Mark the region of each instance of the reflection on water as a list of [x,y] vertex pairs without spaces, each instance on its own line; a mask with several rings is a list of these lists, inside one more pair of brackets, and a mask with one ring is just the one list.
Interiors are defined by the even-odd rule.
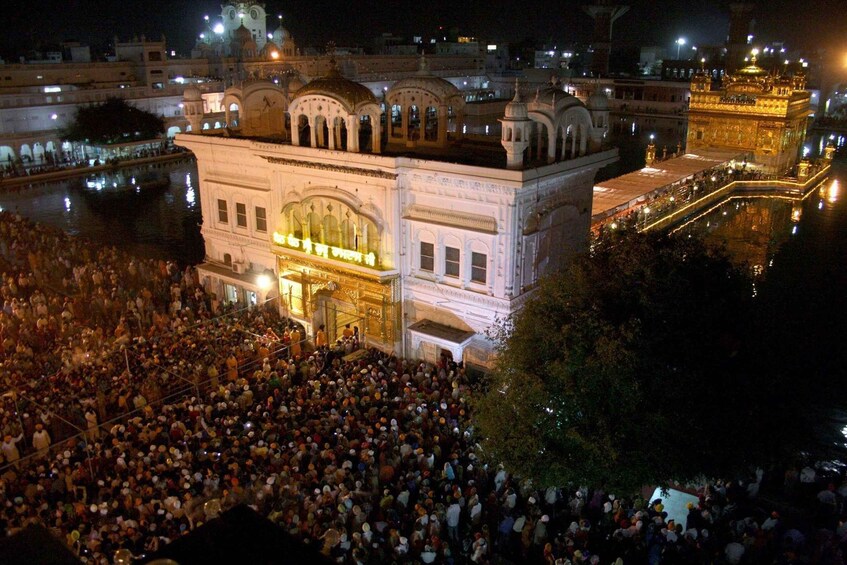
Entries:
[[[703,237],[706,242],[725,246],[733,258],[740,263],[746,263],[757,274],[763,274],[778,261],[801,265],[808,270],[809,255],[820,254],[820,260],[810,262],[823,268],[833,260],[829,257],[833,248],[847,246],[847,205],[839,198],[840,186],[847,174],[847,164],[836,161],[830,178],[801,200],[779,195],[754,197],[734,196],[677,228],[676,234],[691,237]],[[814,278],[816,273],[807,273]]]
[[762,197],[760,198],[734,198],[724,201],[708,213],[682,226],[677,233],[684,236],[704,238],[708,243],[724,245],[736,262],[748,264],[756,274],[760,274],[770,265],[774,255],[782,245],[792,234],[794,227],[794,217],[801,217],[801,212],[790,200]]
[[89,188],[85,177],[21,188],[18,192],[0,192],[0,208],[17,212],[35,221],[59,227],[74,235],[86,237],[97,242],[117,246],[142,257],[174,259],[182,263],[196,264],[204,258],[204,246],[200,233],[201,211],[197,201],[197,170],[194,160],[125,169],[111,178],[108,186]]

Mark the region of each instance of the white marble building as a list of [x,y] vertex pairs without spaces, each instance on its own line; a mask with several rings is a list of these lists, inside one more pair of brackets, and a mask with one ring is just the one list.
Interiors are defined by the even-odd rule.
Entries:
[[[484,366],[493,358],[486,330],[519,309],[544,274],[561,267],[587,244],[595,172],[617,159],[617,152],[600,146],[607,109],[591,114],[582,104],[562,91],[539,93],[529,105],[517,98],[507,106],[502,138],[464,138],[460,133],[462,103],[454,87],[422,68],[413,81],[404,81],[386,93],[388,111],[367,89],[332,72],[291,93],[269,82],[244,86],[241,93],[230,92],[244,117],[238,129],[177,135],[176,143],[192,150],[197,157],[207,257],[199,272],[209,290],[228,300],[247,302],[278,301],[279,308],[305,325],[310,335],[323,323],[331,340],[339,336],[344,325],[358,326],[369,345],[434,360],[442,355]],[[196,93],[186,92],[186,115]],[[543,115],[543,128],[533,119]]]

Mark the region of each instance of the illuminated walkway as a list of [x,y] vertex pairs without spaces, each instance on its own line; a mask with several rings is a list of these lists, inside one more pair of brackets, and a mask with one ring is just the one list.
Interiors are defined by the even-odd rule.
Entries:
[[725,198],[736,191],[777,193],[793,197],[801,197],[827,177],[830,164],[825,160],[810,166],[808,173],[801,179],[763,175],[747,168],[743,153],[718,150],[698,150],[678,157],[655,163],[651,166],[595,185],[593,201],[592,230],[596,233],[606,228],[614,229],[623,224],[633,225],[640,231],[665,228]]

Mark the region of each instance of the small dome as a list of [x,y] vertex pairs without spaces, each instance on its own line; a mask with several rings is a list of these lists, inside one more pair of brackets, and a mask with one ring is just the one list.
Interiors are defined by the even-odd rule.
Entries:
[[273,33],[273,41],[280,45],[291,37],[289,31],[282,27],[278,27]]
[[252,34],[242,23],[233,33],[234,39],[240,42],[252,41]]
[[201,91],[195,86],[189,86],[184,90],[183,99],[185,101],[201,101],[202,99]]
[[405,89],[409,89],[422,90],[428,92],[443,102],[445,102],[452,97],[460,94],[460,90],[454,85],[445,79],[432,75],[428,67],[425,57],[422,55],[419,65],[419,69],[415,75],[399,80],[392,86],[387,95],[390,99],[392,93]]
[[589,110],[602,111],[608,111],[610,108],[609,100],[603,89],[598,87],[592,95],[588,99],[586,105]]
[[506,105],[505,110],[504,117],[508,119],[517,119],[519,120],[528,119],[528,111],[526,103],[523,102],[521,98],[519,89],[516,84],[515,94],[512,100]]
[[574,106],[585,106],[579,99],[556,86],[551,85],[537,91],[529,96],[528,104],[535,105],[536,110],[543,108],[545,106],[554,108],[556,112]]
[[303,83],[298,76],[294,76],[288,81],[287,85],[289,92],[294,92],[300,90],[304,86]]
[[566,92],[554,85],[549,85],[545,87],[537,89],[534,96],[532,99],[533,102],[550,105],[561,100],[568,95]]
[[278,59],[282,54],[281,49],[272,41],[268,40],[262,49],[262,53],[264,57],[272,59]]
[[389,91],[388,96],[390,97],[391,93],[406,89],[422,90],[430,93],[440,100],[445,101],[450,98],[460,94],[459,89],[454,85],[448,81],[442,78],[434,76],[420,76],[418,75],[402,79],[395,83]]
[[359,105],[368,103],[379,104],[371,90],[359,83],[344,78],[337,69],[333,68],[326,76],[316,78],[298,90],[297,97],[309,95],[322,95],[334,98],[346,106],[352,113]]
[[738,70],[735,74],[740,76],[749,77],[763,77],[769,74],[766,70],[754,64],[748,66]]

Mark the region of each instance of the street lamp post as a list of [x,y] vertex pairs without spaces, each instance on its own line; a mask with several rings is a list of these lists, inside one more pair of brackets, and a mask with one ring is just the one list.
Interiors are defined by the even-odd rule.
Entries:
[[680,54],[680,50],[681,46],[685,45],[686,41],[684,38],[681,37],[676,40],[677,48],[677,60],[679,60]]

